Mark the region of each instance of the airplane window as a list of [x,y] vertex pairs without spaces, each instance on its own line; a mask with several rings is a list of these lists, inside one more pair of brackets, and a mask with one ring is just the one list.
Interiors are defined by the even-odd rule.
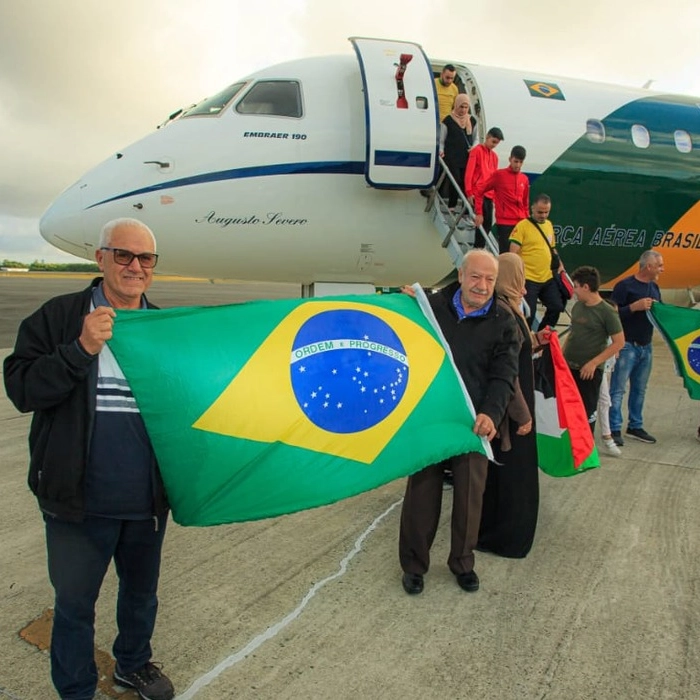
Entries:
[[242,114],[259,114],[300,118],[302,114],[302,106],[300,84],[295,81],[262,81],[255,84],[245,95],[236,106],[236,111]]
[[229,86],[212,97],[207,98],[184,112],[181,118],[193,116],[217,116],[245,85],[245,82],[240,82]]
[[603,143],[606,137],[604,124],[600,120],[594,119],[588,119],[586,125],[586,134],[588,139],[593,143]]
[[636,147],[645,149],[649,147],[650,143],[650,135],[648,130],[642,125],[638,124],[634,124],[631,129],[632,141]]
[[674,137],[675,145],[678,151],[682,153],[690,153],[693,147],[692,140],[690,135],[687,131],[683,130],[676,130],[674,133]]

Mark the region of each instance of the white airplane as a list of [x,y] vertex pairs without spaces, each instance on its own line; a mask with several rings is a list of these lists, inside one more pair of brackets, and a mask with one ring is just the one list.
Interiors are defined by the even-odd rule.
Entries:
[[582,263],[597,266],[606,287],[635,270],[640,253],[651,247],[664,255],[666,271],[659,281],[667,288],[688,288],[700,284],[700,105],[695,98],[450,61],[431,61],[416,43],[351,37],[355,55],[308,58],[280,64],[252,74],[190,108],[175,113],[153,133],[108,158],[60,195],[41,219],[41,235],[62,250],[93,261],[101,226],[113,217],[134,216],[150,225],[158,237],[159,271],[191,276],[300,283],[307,295],[399,285],[413,280],[432,287],[448,276],[473,238],[473,230],[442,214],[439,201],[422,197],[418,190],[430,188],[441,174],[438,146],[439,127],[434,80],[446,63],[453,63],[479,120],[478,134],[499,125],[507,140],[498,148],[502,167],[513,144],[523,144],[529,153],[525,165],[533,195],[544,191],[553,198],[552,215],[563,259],[570,270]]

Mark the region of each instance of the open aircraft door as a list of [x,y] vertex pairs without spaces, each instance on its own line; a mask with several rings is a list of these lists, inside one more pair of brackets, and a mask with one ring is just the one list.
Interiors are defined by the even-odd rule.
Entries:
[[365,179],[372,187],[393,189],[402,188],[426,188],[432,186],[437,178],[439,127],[434,80],[430,64],[420,45],[414,43],[357,37],[350,37],[359,61],[364,90],[366,130],[366,152]]

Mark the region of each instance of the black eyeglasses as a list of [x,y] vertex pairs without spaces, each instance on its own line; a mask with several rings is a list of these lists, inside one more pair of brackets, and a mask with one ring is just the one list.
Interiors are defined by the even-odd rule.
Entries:
[[112,251],[113,253],[115,263],[123,266],[127,266],[131,264],[134,258],[138,258],[140,264],[142,268],[147,269],[153,268],[156,266],[158,259],[158,255],[154,253],[147,253],[135,254],[130,251],[124,249],[109,247],[101,247],[99,250]]

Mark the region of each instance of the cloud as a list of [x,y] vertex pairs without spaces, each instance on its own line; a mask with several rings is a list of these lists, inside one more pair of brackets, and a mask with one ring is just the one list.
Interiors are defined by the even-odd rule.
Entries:
[[[260,50],[270,38],[266,36],[264,8],[246,10],[244,23],[236,2],[208,2],[208,12],[201,12],[201,3],[182,0],[125,0],[115,3],[63,0],[59,3],[11,0],[0,8],[0,65],[8,67],[0,73],[0,94],[4,95],[0,116],[0,145],[4,166],[0,178],[0,212],[23,216],[38,216],[56,195],[93,165],[154,129],[173,111],[199,100],[265,63],[283,60],[294,47],[293,34],[281,41],[275,40],[273,51]],[[283,14],[289,17],[294,9],[291,2]]]
[[4,154],[0,174],[0,215],[35,220],[58,194],[92,166],[154,129],[172,112],[213,93],[260,67],[300,57],[328,53],[352,53],[347,36],[371,36],[411,40],[422,44],[429,57],[534,70],[640,86],[649,79],[656,79],[655,88],[700,93],[700,60],[697,37],[700,32],[700,10],[694,0],[666,0],[662,9],[633,0],[596,0],[575,4],[552,0],[522,3],[517,0],[434,0],[355,0],[351,4],[322,0],[269,0],[259,3],[246,0],[124,0],[116,4],[92,0],[5,0],[0,6],[0,153]]
[[86,261],[59,251],[40,237],[38,219],[7,216],[0,215],[0,261],[7,259],[8,260],[30,263],[35,261],[64,262]]

